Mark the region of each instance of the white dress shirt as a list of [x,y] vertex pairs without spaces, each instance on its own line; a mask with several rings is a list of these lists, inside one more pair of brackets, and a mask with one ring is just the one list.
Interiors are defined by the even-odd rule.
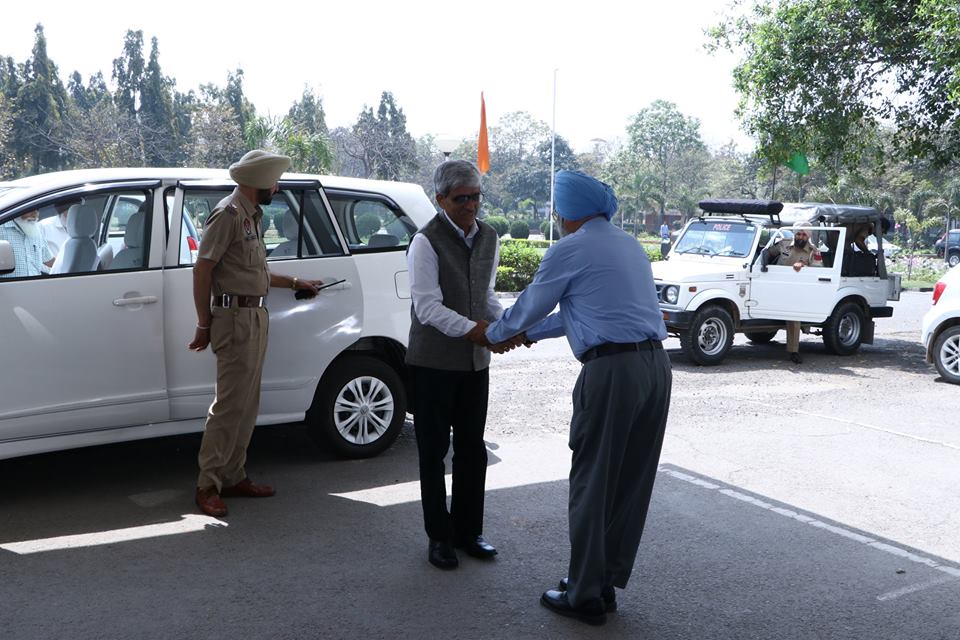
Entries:
[[[443,305],[443,297],[439,282],[439,268],[437,255],[429,240],[423,234],[417,233],[411,242],[407,255],[411,294],[415,315],[421,323],[433,327],[449,337],[462,337],[477,325],[476,321],[470,319]],[[494,291],[497,267],[499,263],[499,238],[497,238],[492,271],[488,288],[486,305],[488,314],[498,319],[504,310]],[[445,212],[441,211],[443,218],[457,233],[468,247],[472,249],[475,237],[480,229],[475,221],[467,234],[452,222]]]

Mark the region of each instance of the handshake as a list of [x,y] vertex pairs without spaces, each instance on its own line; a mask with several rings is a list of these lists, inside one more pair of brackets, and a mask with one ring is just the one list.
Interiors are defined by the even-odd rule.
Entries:
[[494,344],[489,342],[485,334],[486,329],[489,324],[486,320],[477,320],[476,326],[467,333],[464,337],[468,340],[480,346],[484,346],[494,353],[501,354],[512,350],[522,345],[528,348],[535,343],[528,339],[525,333],[518,334],[502,342]]

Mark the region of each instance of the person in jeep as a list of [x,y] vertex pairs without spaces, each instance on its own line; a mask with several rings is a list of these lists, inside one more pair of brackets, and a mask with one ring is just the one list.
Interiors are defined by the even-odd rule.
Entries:
[[[793,226],[793,240],[784,239],[772,245],[767,249],[768,263],[775,261],[777,265],[792,266],[795,271],[799,272],[804,266],[815,267],[823,267],[821,251],[811,242],[807,223],[797,222]],[[803,363],[799,352],[800,321],[786,321],[787,339],[787,350],[790,360],[797,364]]]

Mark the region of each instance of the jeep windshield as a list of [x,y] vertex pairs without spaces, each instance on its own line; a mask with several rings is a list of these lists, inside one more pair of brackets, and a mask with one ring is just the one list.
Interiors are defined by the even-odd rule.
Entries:
[[671,253],[680,254],[699,254],[713,256],[745,257],[751,253],[756,232],[756,225],[737,221],[722,221],[698,220],[689,224],[685,232],[677,242]]

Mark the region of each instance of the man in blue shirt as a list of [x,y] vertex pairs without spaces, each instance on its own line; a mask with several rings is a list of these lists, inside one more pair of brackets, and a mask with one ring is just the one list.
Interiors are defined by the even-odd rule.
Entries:
[[584,364],[574,390],[569,443],[572,453],[569,495],[569,528],[571,551],[568,577],[562,580],[557,590],[544,591],[540,602],[552,611],[593,624],[604,624],[607,611],[616,610],[615,587],[624,588],[632,571],[655,478],[669,406],[672,377],[670,362],[660,343],[666,336],[649,261],[639,242],[608,222],[618,207],[611,187],[580,172],[560,171],[555,178],[556,206],[564,237],[546,252],[532,283],[521,293],[515,304],[487,328],[486,335],[491,344],[527,342],[565,335],[575,355]]
[[14,254],[16,267],[14,271],[0,276],[11,278],[38,276],[45,272],[44,267],[50,268],[54,261],[54,257],[43,235],[39,222],[39,213],[36,209],[22,215],[16,219],[0,225],[0,239],[10,243]]

